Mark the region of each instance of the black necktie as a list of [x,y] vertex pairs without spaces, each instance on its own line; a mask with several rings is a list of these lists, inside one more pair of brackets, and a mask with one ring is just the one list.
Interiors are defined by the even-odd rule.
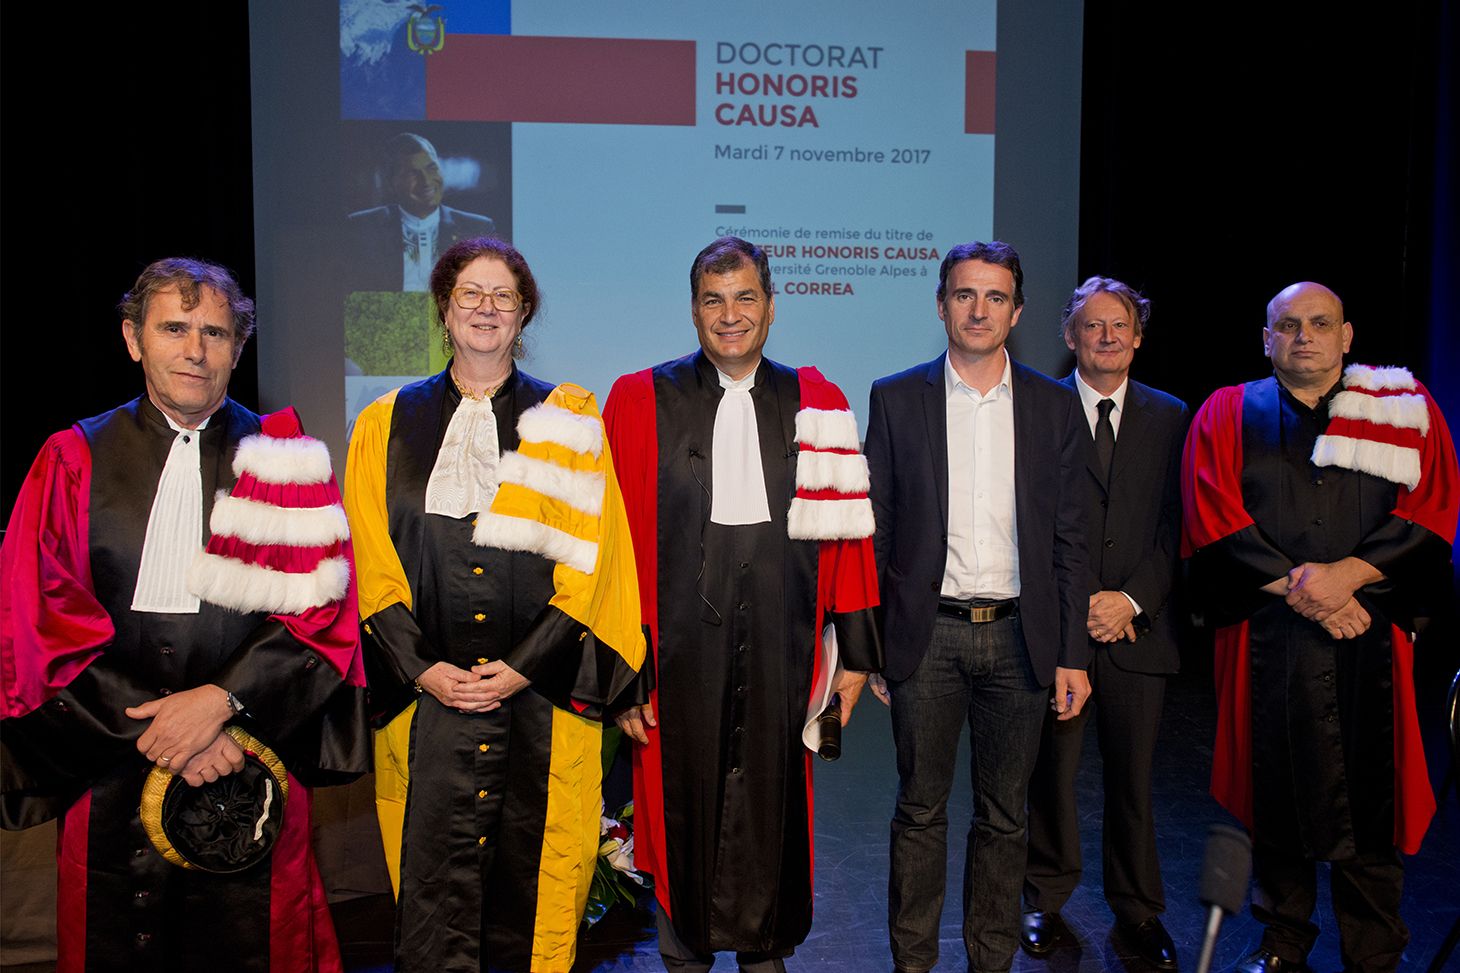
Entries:
[[1114,406],[1113,400],[1106,398],[1097,403],[1098,417],[1095,432],[1095,443],[1101,470],[1107,483],[1115,446],[1115,436],[1110,416]]

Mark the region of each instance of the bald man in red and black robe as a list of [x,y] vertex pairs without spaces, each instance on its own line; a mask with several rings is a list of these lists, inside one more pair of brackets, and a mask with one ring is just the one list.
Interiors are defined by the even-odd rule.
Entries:
[[1266,926],[1261,948],[1237,967],[1244,973],[1301,971],[1320,931],[1311,920],[1316,898],[1315,861],[1330,861],[1332,895],[1345,967],[1363,971],[1395,970],[1409,935],[1398,914],[1403,870],[1399,852],[1416,853],[1435,806],[1427,778],[1414,707],[1411,639],[1416,625],[1446,594],[1460,495],[1455,453],[1444,419],[1427,391],[1405,369],[1342,365],[1354,333],[1335,294],[1321,285],[1303,282],[1285,289],[1270,303],[1264,339],[1274,376],[1215,392],[1192,422],[1183,464],[1184,517],[1195,590],[1206,594],[1217,623],[1218,738],[1212,778],[1212,793],[1253,831],[1255,886],[1252,914]]

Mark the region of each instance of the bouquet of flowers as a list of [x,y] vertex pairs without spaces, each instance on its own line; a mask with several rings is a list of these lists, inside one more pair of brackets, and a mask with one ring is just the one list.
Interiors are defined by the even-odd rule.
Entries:
[[601,842],[584,918],[587,924],[592,925],[604,916],[612,905],[619,901],[633,907],[637,893],[651,886],[651,879],[634,868],[632,823],[633,805],[630,801],[611,816],[605,816],[601,804],[600,823]]

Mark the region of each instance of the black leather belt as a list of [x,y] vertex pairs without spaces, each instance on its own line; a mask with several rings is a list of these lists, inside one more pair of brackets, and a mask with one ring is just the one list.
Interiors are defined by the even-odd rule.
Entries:
[[940,601],[937,609],[939,614],[945,615],[976,623],[992,622],[1013,615],[1018,606],[1018,599],[1010,599],[1005,601],[983,605],[974,605],[953,601]]

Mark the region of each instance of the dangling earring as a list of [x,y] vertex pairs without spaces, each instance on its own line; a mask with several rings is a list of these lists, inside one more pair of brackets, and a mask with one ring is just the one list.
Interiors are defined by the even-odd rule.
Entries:
[[521,360],[524,354],[523,343],[523,337],[520,332],[514,344],[512,354],[513,360]]
[[453,354],[453,349],[448,330],[443,327],[442,332],[442,340],[443,350],[446,357],[451,357]]

